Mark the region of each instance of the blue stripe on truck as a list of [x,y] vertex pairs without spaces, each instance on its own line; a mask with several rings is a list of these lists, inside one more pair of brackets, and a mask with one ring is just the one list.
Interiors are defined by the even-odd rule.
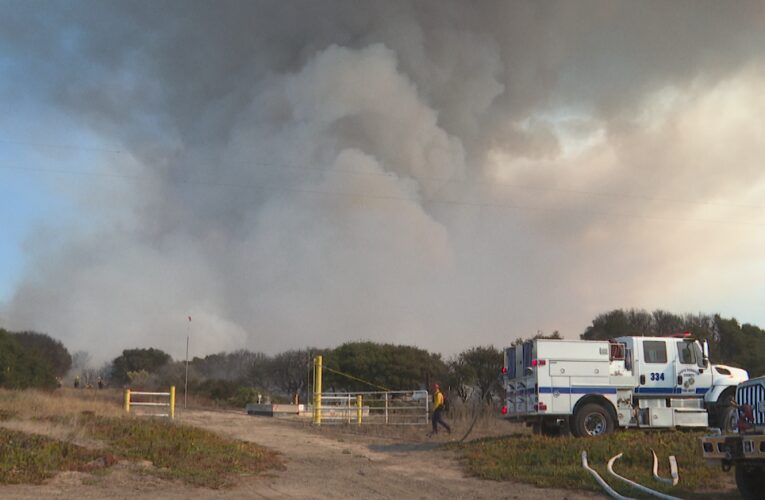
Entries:
[[616,388],[606,387],[539,387],[539,393],[544,394],[548,394],[556,392],[563,394],[616,394],[617,392]]
[[635,393],[640,394],[679,394],[681,390],[676,387],[639,387],[635,389]]

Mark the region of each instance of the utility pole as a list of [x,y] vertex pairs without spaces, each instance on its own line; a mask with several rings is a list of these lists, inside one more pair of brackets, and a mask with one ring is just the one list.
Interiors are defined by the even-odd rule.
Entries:
[[190,329],[192,316],[188,316],[187,332],[186,345],[186,350],[185,373],[184,396],[184,410],[187,406],[187,395],[188,379],[189,347]]

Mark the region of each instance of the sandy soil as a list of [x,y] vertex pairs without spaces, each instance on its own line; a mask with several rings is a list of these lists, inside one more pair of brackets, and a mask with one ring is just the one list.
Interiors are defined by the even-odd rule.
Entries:
[[180,421],[243,440],[252,441],[280,452],[285,460],[286,470],[272,472],[256,477],[243,477],[236,487],[224,491],[190,487],[181,483],[163,480],[141,473],[141,469],[152,465],[121,462],[99,474],[68,472],[60,474],[45,484],[36,486],[20,485],[0,486],[0,498],[252,498],[276,499],[281,498],[397,498],[428,499],[445,498],[576,499],[593,498],[592,493],[542,489],[519,483],[486,481],[464,476],[454,454],[442,448],[442,441],[406,442],[396,439],[343,433],[340,429],[315,430],[302,425],[270,418],[249,416],[240,412],[188,411],[179,414]]

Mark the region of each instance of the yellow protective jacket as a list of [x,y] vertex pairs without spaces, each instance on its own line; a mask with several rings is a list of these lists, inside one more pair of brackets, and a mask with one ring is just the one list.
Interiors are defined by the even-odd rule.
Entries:
[[439,390],[433,394],[433,409],[434,411],[440,407],[442,407],[444,403],[444,398],[443,393]]

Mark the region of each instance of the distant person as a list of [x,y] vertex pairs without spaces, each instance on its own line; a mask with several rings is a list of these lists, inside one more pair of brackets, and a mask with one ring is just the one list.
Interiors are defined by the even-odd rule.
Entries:
[[80,380],[79,376],[76,376],[74,380],[74,388],[77,389],[80,387]]
[[101,377],[99,377],[97,381],[98,390],[99,389],[103,389],[104,385],[103,381]]
[[451,431],[450,426],[444,421],[442,416],[445,408],[445,401],[443,393],[442,393],[438,384],[433,384],[433,403],[432,426],[432,431],[428,435],[429,437],[438,434],[438,424],[442,425],[450,435]]

